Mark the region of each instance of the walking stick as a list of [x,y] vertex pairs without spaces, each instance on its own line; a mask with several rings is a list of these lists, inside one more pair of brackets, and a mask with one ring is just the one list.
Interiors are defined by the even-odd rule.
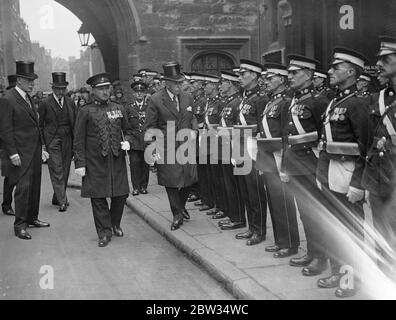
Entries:
[[[130,165],[130,160],[129,155],[127,150],[125,150],[126,154],[126,158],[128,166]],[[121,133],[123,141],[126,141],[125,138],[123,131],[121,129]]]

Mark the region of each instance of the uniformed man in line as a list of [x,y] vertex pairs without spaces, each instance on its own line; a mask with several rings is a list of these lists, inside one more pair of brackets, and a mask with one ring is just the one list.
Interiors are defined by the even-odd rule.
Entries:
[[370,88],[372,80],[370,74],[363,72],[359,77],[356,84],[358,93],[358,97],[363,98],[365,99],[368,104],[371,104],[371,95]]
[[379,87],[379,91],[387,87],[389,83],[389,79],[385,72],[383,68],[383,64],[382,60],[378,60],[376,64],[377,72],[377,79]]
[[[213,185],[210,184],[208,175],[207,164],[203,164],[199,163],[199,153],[197,153],[197,163],[198,181],[201,198],[201,201],[194,204],[199,207],[199,211],[205,211],[213,209],[214,205],[213,196]],[[192,76],[196,79],[195,84],[200,83],[201,87],[198,91],[193,103],[193,110],[199,129],[203,129],[205,124],[205,114],[209,104],[209,97],[207,97],[205,90],[208,82],[207,76],[203,74],[196,74]],[[197,150],[199,150],[199,137],[197,140]]]
[[[335,99],[331,101],[324,116],[324,126],[319,145],[320,154],[317,171],[318,185],[321,189],[325,198],[324,206],[332,216],[351,232],[350,243],[345,243],[343,236],[338,234],[340,229],[333,220],[324,219],[329,222],[324,230],[323,243],[329,254],[332,276],[318,280],[318,286],[324,288],[338,288],[335,292],[336,297],[351,297],[355,293],[359,274],[359,267],[354,258],[355,253],[351,246],[354,236],[360,237],[363,242],[363,222],[364,216],[363,205],[365,192],[361,183],[367,149],[370,142],[372,132],[368,112],[369,108],[364,99],[358,97],[356,82],[367,62],[366,58],[356,51],[345,48],[334,48],[334,58],[329,71],[330,85],[337,86],[338,90]],[[353,267],[355,279],[353,288],[341,286],[340,281],[342,277],[341,265],[348,265]]]
[[[2,161],[2,175],[4,176],[3,187],[3,195],[2,210],[3,214],[10,216],[14,216],[16,214],[15,213],[12,207],[13,196],[13,192],[15,185],[11,185],[9,179],[6,175],[6,171],[5,173],[6,168],[4,164],[6,162]],[[16,86],[17,79],[16,75],[9,75],[8,78],[8,87],[5,89],[8,91]],[[1,138],[0,140],[0,148],[1,146]]]
[[257,156],[256,169],[262,173],[262,178],[266,187],[268,202],[273,228],[275,244],[264,249],[268,252],[273,252],[275,258],[283,258],[288,257],[297,253],[300,244],[295,204],[293,198],[290,193],[289,185],[282,183],[280,176],[282,153],[282,130],[291,100],[290,96],[287,95],[287,82],[288,74],[287,67],[280,64],[269,63],[264,65],[266,72],[266,86],[270,95],[270,99],[265,108],[258,125],[259,134],[261,139],[258,139],[258,152]]
[[40,116],[39,120],[40,126],[43,132],[45,144],[50,157],[48,160],[48,167],[53,189],[52,204],[59,206],[59,212],[66,212],[68,204],[66,192],[67,185],[73,153],[73,142],[72,140],[76,115],[76,107],[71,99],[66,96],[66,92],[68,84],[66,80],[66,73],[62,72],[53,72],[52,77],[53,81],[52,86],[53,94],[40,103],[38,110]]
[[367,162],[363,176],[362,186],[369,192],[369,202],[371,205],[374,226],[383,237],[387,244],[377,243],[377,250],[380,254],[379,261],[379,265],[387,272],[392,271],[395,265],[395,256],[386,249],[386,245],[389,245],[392,250],[396,250],[396,228],[395,217],[396,167],[396,37],[380,36],[381,47],[378,55],[381,77],[390,79],[390,87],[382,89],[379,93],[373,94],[373,105],[370,106],[369,112],[372,124],[375,129],[373,143],[367,155]]
[[149,180],[149,166],[146,162],[144,156],[145,145],[144,138],[144,126],[148,101],[146,93],[148,87],[146,83],[139,81],[131,83],[134,99],[132,103],[128,104],[125,109],[127,113],[129,122],[132,130],[132,139],[131,150],[129,151],[130,159],[130,164],[131,180],[133,188],[132,195],[136,196],[140,194],[147,194],[147,188]]
[[[263,182],[259,177],[258,172],[255,168],[255,164],[253,162],[252,169],[248,175],[238,176],[241,187],[244,191],[242,195],[246,206],[248,223],[249,227],[247,231],[236,235],[236,239],[247,240],[246,244],[249,246],[258,244],[266,240],[267,201]],[[240,63],[239,78],[242,89],[242,100],[239,108],[238,121],[234,128],[241,131],[241,138],[244,132],[243,128],[252,128],[252,133],[255,137],[257,133],[257,125],[266,103],[269,97],[261,96],[258,84],[258,80],[261,75],[263,68],[261,64],[244,59],[240,59]],[[240,150],[246,150],[246,146],[241,146]]]
[[[180,72],[180,64],[173,62],[169,62],[163,65],[166,88],[155,94],[151,98],[146,113],[146,120],[145,124],[146,136],[150,136],[154,131],[160,130],[163,135],[163,146],[160,140],[154,142],[161,159],[158,159],[157,168],[158,184],[165,187],[173,217],[173,221],[170,227],[172,231],[179,229],[182,225],[184,220],[190,218],[185,206],[189,194],[190,188],[197,180],[196,164],[190,163],[180,163],[176,156],[176,150],[185,142],[172,140],[171,143],[177,149],[171,151],[168,147],[168,133],[170,130],[176,134],[181,130],[185,132],[189,132],[191,143],[195,143],[196,136],[197,124],[193,111],[193,100],[191,95],[187,95],[181,91],[181,82],[185,79]],[[168,158],[169,151],[173,153],[172,157]],[[161,137],[155,137],[161,140]]]
[[[123,106],[110,101],[110,76],[107,72],[91,76],[86,83],[92,87],[93,100],[80,109],[76,118],[74,145],[75,159],[75,172],[82,177],[82,184],[81,197],[90,198],[96,230],[99,238],[98,247],[106,247],[111,240],[113,232],[116,237],[123,237],[123,231],[120,226],[125,203],[129,193],[129,189],[125,156],[125,151],[129,151],[132,141],[132,134],[126,113]],[[110,208],[106,199],[111,198]]]
[[[204,134],[201,139],[200,152],[206,157],[206,167],[209,184],[211,190],[208,195],[210,200],[213,205],[213,209],[205,213],[210,216],[215,220],[224,218],[227,216],[226,212],[228,208],[225,197],[225,187],[223,183],[223,178],[221,164],[219,164],[218,153],[218,147],[214,150],[213,145],[218,136],[214,135],[220,122],[220,117],[224,104],[219,93],[220,78],[208,75],[206,78],[207,82],[204,89],[206,97],[208,98],[208,103],[204,117]],[[206,138],[206,143],[201,142]]]
[[288,79],[290,87],[294,92],[293,98],[289,106],[285,124],[283,128],[283,154],[281,171],[280,175],[283,182],[288,183],[291,191],[296,200],[302,221],[307,242],[307,254],[301,257],[290,259],[290,266],[303,267],[302,274],[306,276],[320,275],[327,267],[327,260],[325,254],[321,249],[319,240],[321,235],[318,231],[318,224],[315,219],[318,213],[315,203],[320,197],[320,193],[316,185],[315,175],[317,163],[317,157],[315,153],[319,135],[322,125],[321,117],[327,106],[328,100],[322,96],[317,96],[313,84],[313,77],[318,61],[311,58],[299,55],[289,55]]
[[[220,124],[218,128],[218,142],[219,156],[222,172],[224,191],[228,207],[226,213],[229,219],[220,220],[218,224],[222,230],[232,230],[246,227],[245,205],[240,188],[238,177],[234,174],[231,162],[231,148],[232,128],[238,121],[239,109],[242,99],[240,92],[239,76],[234,73],[223,71],[221,73],[221,83],[219,89],[220,94],[223,98],[223,102],[224,106],[220,115]],[[223,154],[224,145],[227,147],[229,154]]]
[[313,82],[314,86],[315,89],[318,95],[322,95],[323,96],[330,101],[331,100],[333,99],[335,94],[333,90],[327,86],[327,79],[328,77],[327,72],[317,69],[314,74]]

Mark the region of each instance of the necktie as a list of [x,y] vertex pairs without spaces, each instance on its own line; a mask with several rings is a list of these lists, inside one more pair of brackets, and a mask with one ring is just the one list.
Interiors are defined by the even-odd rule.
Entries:
[[32,109],[32,106],[29,99],[29,97],[26,93],[25,98],[25,99],[31,109]]
[[180,112],[179,104],[178,99],[176,95],[173,96],[173,101],[175,102],[177,111]]
[[62,99],[60,98],[59,97],[58,101],[61,108],[63,107],[62,103]]

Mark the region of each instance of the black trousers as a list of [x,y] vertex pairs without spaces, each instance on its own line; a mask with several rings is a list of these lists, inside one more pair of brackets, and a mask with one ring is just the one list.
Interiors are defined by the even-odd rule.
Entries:
[[296,208],[293,196],[290,194],[289,185],[284,183],[280,179],[278,172],[274,173],[265,173],[261,176],[266,186],[268,201],[268,205],[270,212],[273,228],[275,244],[281,248],[298,248],[300,244],[296,212]]
[[226,213],[227,211],[228,213],[228,205],[226,199],[225,193],[225,189],[223,177],[223,172],[220,164],[209,164],[208,167],[210,176],[210,180],[212,187],[213,185],[214,197],[214,203],[215,207]]
[[131,179],[133,187],[136,190],[147,189],[148,184],[149,180],[149,165],[145,162],[144,157],[144,151],[136,150],[129,150],[130,159],[130,163]]
[[233,166],[230,164],[225,164],[221,166],[223,173],[222,177],[224,182],[225,194],[228,210],[225,212],[228,216],[232,222],[239,222],[246,223],[245,206],[242,195],[241,186],[240,188],[238,177],[233,175]]
[[[364,240],[363,225],[364,217],[363,200],[353,204],[349,202],[345,194],[330,191],[327,185],[322,185],[323,194],[326,198],[326,207],[336,222],[345,227],[349,234],[346,235],[344,231],[340,232],[339,229],[335,223],[330,223],[331,225],[324,234],[324,241],[330,261],[333,273],[338,273],[342,265],[347,265],[352,266],[355,271],[355,273],[360,271],[355,254],[356,254],[355,250],[350,244],[350,236],[355,236],[362,241]],[[344,242],[346,237],[349,242]]]
[[14,195],[15,207],[15,217],[14,228],[17,232],[22,229],[26,229],[29,222],[32,222],[38,218],[39,212],[41,182],[42,164],[42,148],[41,144],[37,144],[30,166],[22,177],[16,183]]
[[180,189],[176,188],[174,188],[166,187],[166,191],[168,196],[168,198],[173,216],[177,219],[182,218],[182,212],[184,211],[186,202],[190,191],[190,187],[185,187]]
[[198,174],[198,181],[200,189],[201,196],[204,203],[211,207],[215,206],[213,193],[214,193],[213,189],[213,185],[211,183],[210,179],[209,164],[198,164],[197,168]]
[[91,202],[93,213],[94,221],[97,233],[100,238],[105,236],[112,237],[112,226],[120,227],[121,221],[126,200],[128,196],[126,195],[124,196],[114,197],[110,198],[110,208],[107,198],[91,198]]
[[48,146],[47,150],[50,156],[48,160],[48,166],[50,177],[54,192],[53,200],[57,200],[58,204],[66,204],[67,200],[66,189],[69,176],[72,157],[72,139],[70,135],[63,134],[61,135],[56,135]]
[[326,258],[326,251],[323,247],[323,240],[322,242],[323,234],[320,228],[322,226],[321,213],[322,200],[323,196],[316,183],[316,178],[314,174],[310,175],[291,176],[290,179],[291,196],[295,198],[299,211],[304,230],[307,243],[307,254],[316,258]]
[[15,185],[11,185],[8,177],[4,177],[3,186],[3,197],[2,210],[4,211],[8,210],[12,208],[13,194],[14,189]]
[[258,171],[254,169],[255,165],[254,163],[252,169],[248,175],[242,176],[237,176],[241,187],[243,200],[246,206],[247,216],[249,228],[252,232],[262,235],[262,236],[266,236],[267,205],[267,200],[265,192],[265,188],[262,179],[259,178]]

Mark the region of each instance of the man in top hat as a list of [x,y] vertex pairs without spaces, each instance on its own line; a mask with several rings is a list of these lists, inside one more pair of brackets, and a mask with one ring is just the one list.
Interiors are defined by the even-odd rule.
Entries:
[[258,152],[257,156],[256,169],[262,172],[262,178],[266,188],[274,235],[275,244],[271,246],[266,247],[266,252],[273,252],[275,258],[284,258],[296,254],[300,245],[295,205],[293,197],[291,196],[288,184],[283,184],[280,178],[282,152],[282,129],[291,99],[287,92],[287,82],[288,74],[287,67],[280,64],[272,63],[268,63],[263,66],[267,69],[266,76],[266,86],[269,93],[270,100],[266,105],[258,125],[258,129],[261,139],[258,140]]
[[[110,76],[107,72],[91,76],[86,83],[92,87],[93,99],[78,111],[75,127],[74,146],[75,170],[78,175],[82,176],[82,184],[81,197],[90,198],[97,233],[99,238],[98,247],[106,247],[111,240],[113,232],[116,237],[123,237],[123,232],[120,226],[125,203],[129,193],[127,170],[125,158],[125,151],[129,151],[132,140],[132,134],[124,107],[110,100]],[[110,208],[108,203],[107,198],[111,201]]]
[[129,151],[130,159],[130,163],[131,179],[133,187],[132,195],[136,196],[140,194],[147,194],[147,188],[149,180],[149,166],[146,162],[144,156],[145,145],[144,138],[144,125],[146,117],[146,112],[148,104],[147,93],[148,87],[146,83],[139,81],[131,83],[134,101],[126,106],[126,110],[132,131],[132,139],[131,150]]
[[321,234],[318,233],[317,208],[315,204],[320,195],[316,185],[315,175],[317,163],[316,147],[322,124],[321,117],[326,108],[328,101],[325,97],[317,95],[313,85],[313,79],[318,61],[309,57],[294,54],[289,56],[288,77],[290,87],[293,91],[292,101],[288,104],[283,131],[283,155],[280,175],[283,182],[289,184],[289,188],[297,203],[307,242],[307,254],[301,257],[290,259],[290,266],[303,267],[302,272],[303,276],[313,276],[321,273],[327,268],[327,260],[325,254],[320,247]]
[[[2,208],[3,214],[11,216],[12,216],[16,215],[12,207],[13,196],[13,192],[15,185],[10,185],[9,180],[5,173],[6,169],[5,165],[3,160],[2,165],[2,175],[4,176],[3,187],[3,199]],[[9,75],[8,78],[8,87],[5,89],[8,91],[16,87],[17,77],[16,75]],[[1,143],[1,139],[0,142],[0,147],[2,150]]]
[[72,142],[76,113],[76,107],[74,103],[66,94],[68,83],[66,80],[66,73],[62,72],[52,72],[53,83],[51,84],[53,93],[47,98],[39,104],[38,111],[40,116],[39,123],[44,136],[45,145],[50,156],[48,160],[48,167],[54,192],[52,198],[52,204],[59,206],[59,212],[66,212],[68,203],[66,191],[72,157]]
[[[339,283],[343,275],[341,265],[352,266],[356,281],[361,274],[354,257],[356,249],[353,245],[355,236],[363,240],[363,221],[364,217],[363,206],[365,192],[361,183],[363,171],[365,167],[368,144],[371,142],[372,128],[370,124],[368,112],[369,108],[365,100],[358,97],[356,83],[363,70],[367,60],[363,55],[351,49],[338,47],[334,49],[334,58],[329,71],[330,85],[337,86],[338,90],[336,96],[330,103],[323,118],[324,122],[319,147],[320,152],[317,170],[317,180],[324,196],[324,209],[322,213],[326,218],[327,223],[322,234],[323,245],[329,254],[332,276],[318,280],[318,286],[324,288],[338,288],[334,294],[340,298],[352,296],[355,292],[357,284],[355,280],[355,287],[343,286]],[[339,230],[338,223],[342,224],[346,231]],[[345,243],[345,238],[350,240]]]
[[0,99],[2,114],[0,118],[0,127],[2,140],[6,155],[3,159],[10,185],[15,185],[15,191],[14,195],[15,203],[15,216],[14,229],[15,235],[21,239],[30,240],[31,236],[26,229],[31,226],[36,227],[49,227],[49,224],[38,220],[39,211],[41,180],[41,161],[48,159],[48,154],[45,150],[45,146],[42,134],[39,125],[39,118],[30,95],[34,87],[34,82],[38,77],[34,72],[34,62],[16,61],[16,70],[17,82],[15,88],[9,90],[6,96]]
[[[236,235],[236,239],[247,240],[246,245],[250,246],[259,244],[266,239],[267,200],[262,179],[259,179],[259,175],[253,162],[252,168],[248,174],[238,176],[239,182],[243,191],[242,197],[246,206],[247,215],[249,227],[247,231]],[[244,128],[252,128],[252,135],[256,136],[259,118],[269,97],[261,95],[258,83],[259,78],[263,70],[263,65],[246,59],[240,59],[239,79],[242,90],[241,94],[242,100],[239,106],[238,116],[238,120],[234,128],[241,131],[241,138],[244,132]],[[246,150],[246,146],[241,143],[240,150]],[[245,165],[244,163],[236,165]]]
[[373,103],[370,107],[369,112],[372,124],[375,129],[373,142],[368,153],[366,166],[363,175],[362,185],[369,193],[368,198],[371,205],[374,226],[383,237],[386,243],[377,243],[377,250],[380,255],[379,263],[385,272],[393,271],[395,264],[395,260],[394,255],[385,247],[389,246],[392,250],[396,250],[396,225],[395,221],[396,181],[395,162],[396,164],[396,118],[396,37],[380,36],[381,45],[377,63],[380,67],[380,77],[388,79],[389,86],[372,96]]
[[[158,183],[166,188],[166,190],[173,215],[173,221],[171,226],[171,230],[177,230],[183,223],[183,218],[190,218],[185,208],[185,204],[189,194],[190,186],[197,181],[196,165],[189,162],[185,164],[181,163],[176,155],[176,151],[179,147],[183,143],[167,136],[169,132],[176,135],[180,130],[188,131],[192,139],[194,139],[198,128],[193,112],[193,100],[191,96],[181,92],[181,84],[184,78],[180,72],[180,65],[175,62],[170,62],[163,65],[164,73],[164,78],[166,87],[152,96],[150,100],[146,113],[146,119],[145,128],[147,137],[159,130],[163,133],[163,137],[156,136],[155,144],[159,151],[161,159],[158,159],[157,166]],[[172,144],[168,148],[168,143]],[[172,150],[173,145],[176,150]]]

